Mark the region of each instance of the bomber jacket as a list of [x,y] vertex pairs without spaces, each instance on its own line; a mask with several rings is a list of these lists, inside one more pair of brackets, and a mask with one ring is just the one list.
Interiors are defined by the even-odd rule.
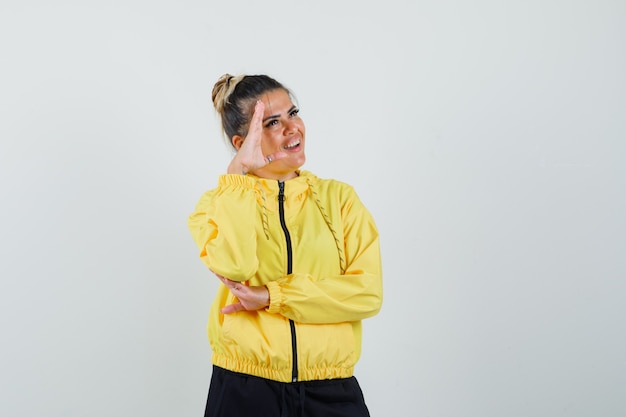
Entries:
[[222,314],[220,308],[237,300],[221,282],[209,313],[208,332],[214,365],[233,371],[284,382],[345,378],[352,376],[361,352],[361,321],[378,313],[382,304],[382,271],[378,230],[370,213],[361,202],[352,186],[335,180],[322,179],[303,169],[296,178],[282,182],[257,177],[251,174],[243,175],[226,174],[219,177],[217,187],[203,194],[188,221],[189,229],[200,251],[200,257],[210,270],[229,279],[255,286],[264,285],[269,289],[270,305],[261,310]]

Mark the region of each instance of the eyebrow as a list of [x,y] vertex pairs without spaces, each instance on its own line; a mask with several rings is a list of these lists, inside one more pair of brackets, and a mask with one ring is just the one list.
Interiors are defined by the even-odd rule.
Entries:
[[[264,123],[269,120],[278,118],[281,115],[279,114],[275,114],[277,115],[272,115],[265,118],[261,121]],[[287,114],[291,113],[293,110],[297,108],[295,105],[291,105],[293,106],[287,111]]]

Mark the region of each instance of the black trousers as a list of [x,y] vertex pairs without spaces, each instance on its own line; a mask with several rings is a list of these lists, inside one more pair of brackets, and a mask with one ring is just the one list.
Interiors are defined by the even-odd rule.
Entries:
[[254,376],[233,372],[214,366],[211,380],[206,408],[205,417],[369,417],[369,413],[365,403],[361,389],[355,377],[340,379],[286,383],[274,381]]

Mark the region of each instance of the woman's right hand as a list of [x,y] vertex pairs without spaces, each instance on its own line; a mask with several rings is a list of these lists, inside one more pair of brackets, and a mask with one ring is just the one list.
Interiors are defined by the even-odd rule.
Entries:
[[264,155],[261,145],[262,141],[263,127],[262,123],[264,111],[264,104],[260,99],[256,103],[247,136],[243,140],[235,156],[228,167],[228,174],[245,174],[265,166],[274,161],[284,158],[286,154],[280,151],[266,155]]

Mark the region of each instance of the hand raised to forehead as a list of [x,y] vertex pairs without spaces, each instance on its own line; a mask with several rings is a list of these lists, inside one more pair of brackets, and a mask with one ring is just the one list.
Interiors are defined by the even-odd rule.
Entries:
[[[247,173],[263,167],[274,161],[281,159],[288,155],[284,152],[279,151],[264,156],[261,144],[262,143],[263,125],[262,126],[265,104],[259,99],[255,105],[254,112],[250,124],[249,130],[229,168],[229,173]],[[240,172],[236,172],[239,166],[241,167]]]

